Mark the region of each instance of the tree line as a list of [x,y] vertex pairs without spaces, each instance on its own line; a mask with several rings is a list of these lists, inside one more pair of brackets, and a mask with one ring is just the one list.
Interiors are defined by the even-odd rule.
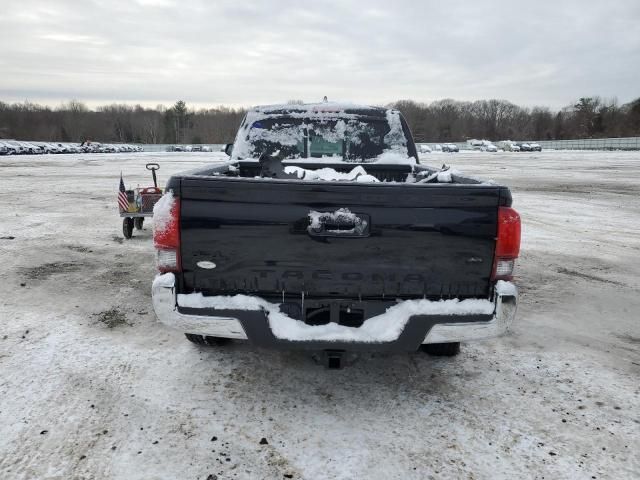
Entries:
[[620,106],[614,98],[609,100],[598,97],[583,97],[576,102],[557,111],[544,107],[527,108],[516,105],[508,101],[495,99],[466,102],[449,99],[441,100],[427,104],[406,100],[397,102],[392,105],[402,112],[411,128],[417,142],[455,142],[475,138],[495,141],[504,140],[553,140],[640,136],[640,98]]
[[[457,142],[472,138],[494,140],[549,140],[640,136],[640,98],[620,106],[615,99],[605,99],[597,97],[582,97],[574,103],[556,111],[546,107],[522,107],[505,100],[492,99],[469,102],[446,99],[422,104],[411,100],[398,101],[389,105],[403,112],[417,142]],[[232,141],[246,111],[222,106],[209,109],[191,109],[181,100],[168,108],[160,105],[155,108],[117,104],[90,109],[82,102],[72,100],[55,109],[28,102],[11,104],[0,102],[0,138],[11,138],[20,140],[81,142],[87,140],[114,143],[174,144],[185,143],[224,143]]]
[[54,109],[29,102],[9,104],[0,102],[0,138],[10,138],[19,140],[81,142],[86,140],[110,143],[139,143],[148,144],[169,143],[173,144],[190,143],[224,143],[233,140],[237,129],[247,111],[220,106],[216,108],[196,110],[189,109],[184,101],[177,101],[170,109],[160,105],[155,108],[147,108],[137,105],[116,104],[90,109],[82,102],[72,100]]

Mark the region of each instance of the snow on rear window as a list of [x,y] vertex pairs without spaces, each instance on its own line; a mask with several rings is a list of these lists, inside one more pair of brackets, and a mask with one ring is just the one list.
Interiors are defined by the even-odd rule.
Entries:
[[303,141],[304,136],[304,132],[299,126],[295,126],[275,124],[270,128],[265,128],[258,122],[256,122],[249,132],[249,142],[255,145],[258,142],[268,142],[288,146],[293,146]]
[[384,139],[385,145],[389,146],[390,149],[394,150],[404,150],[406,153],[407,142],[402,126],[399,112],[394,110],[386,110],[386,118],[390,128]]
[[390,160],[390,153],[395,158],[391,163],[413,163],[408,155],[407,140],[403,130],[399,112],[387,109],[385,117],[366,116],[336,112],[320,112],[316,111],[290,112],[283,114],[269,114],[255,109],[248,113],[237,135],[232,156],[232,160],[259,159],[265,155],[282,159],[321,158],[331,157],[338,161],[365,162]]

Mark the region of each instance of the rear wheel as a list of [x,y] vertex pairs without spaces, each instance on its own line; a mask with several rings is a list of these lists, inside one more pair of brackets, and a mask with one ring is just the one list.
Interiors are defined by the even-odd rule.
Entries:
[[124,237],[128,239],[132,238],[134,223],[133,219],[129,217],[125,217],[123,220],[123,233]]
[[421,345],[421,350],[428,354],[435,356],[453,356],[457,355],[460,351],[460,342],[455,342],[453,343],[443,343],[425,344]]
[[199,345],[216,346],[222,346],[229,343],[230,339],[226,338],[210,336],[206,336],[195,334],[191,334],[185,333],[186,338],[191,342]]
[[144,217],[136,217],[134,220],[134,225],[137,230],[142,230],[144,221]]

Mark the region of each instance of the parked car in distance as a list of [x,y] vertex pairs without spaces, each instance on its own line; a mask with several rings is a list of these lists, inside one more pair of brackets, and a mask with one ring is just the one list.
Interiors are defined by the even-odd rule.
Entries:
[[537,143],[530,143],[529,146],[531,151],[535,151],[540,152],[542,151],[542,147]]
[[459,147],[456,145],[451,143],[447,143],[442,145],[442,151],[452,153],[459,152]]
[[508,140],[504,140],[499,142],[498,141],[498,146],[504,150],[504,151],[511,152],[518,152],[520,151],[520,147],[514,141]]
[[421,144],[419,148],[420,149],[420,153],[431,153],[432,151],[431,147],[427,145],[423,144]]
[[531,151],[531,148],[529,144],[527,143],[518,143],[516,145],[521,149],[519,150],[523,152],[527,152]]
[[482,146],[483,146],[484,142],[483,140],[471,139],[472,140],[467,140],[467,145],[473,150],[481,150]]
[[42,142],[31,142],[39,149],[39,153],[46,154],[47,154],[51,153],[51,149],[46,143]]
[[498,147],[491,143],[484,145],[481,150],[483,151],[490,152],[496,152],[498,151]]
[[0,154],[4,155],[21,154],[50,154],[73,153],[112,153],[139,152],[143,151],[143,147],[127,144],[102,144],[98,142],[94,142],[86,141],[81,144],[70,142],[29,141],[9,139],[0,139]]
[[29,154],[39,154],[43,153],[41,149],[37,146],[29,142],[21,141],[22,142],[18,142],[23,146],[24,150],[24,153]]
[[496,144],[489,140],[477,140],[468,140],[467,144],[472,150],[490,152],[496,152],[501,149],[507,151],[512,151],[513,144],[515,143],[508,140],[501,141]]
[[10,150],[10,154],[17,154],[15,155],[28,153],[25,148],[20,142],[13,140],[9,140],[5,141],[5,143]]

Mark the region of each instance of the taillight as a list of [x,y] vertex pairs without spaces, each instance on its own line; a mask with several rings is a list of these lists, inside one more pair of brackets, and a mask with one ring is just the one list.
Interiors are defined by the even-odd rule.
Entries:
[[492,276],[492,280],[511,280],[513,277],[513,272],[515,261],[519,254],[521,237],[521,222],[519,214],[513,209],[509,207],[499,207],[498,216],[498,223],[494,262]]
[[180,231],[179,227],[180,207],[180,199],[169,193],[159,200],[154,209],[154,230],[153,235],[156,252],[156,262],[158,270],[162,273],[171,272],[177,272],[181,270],[180,247]]

